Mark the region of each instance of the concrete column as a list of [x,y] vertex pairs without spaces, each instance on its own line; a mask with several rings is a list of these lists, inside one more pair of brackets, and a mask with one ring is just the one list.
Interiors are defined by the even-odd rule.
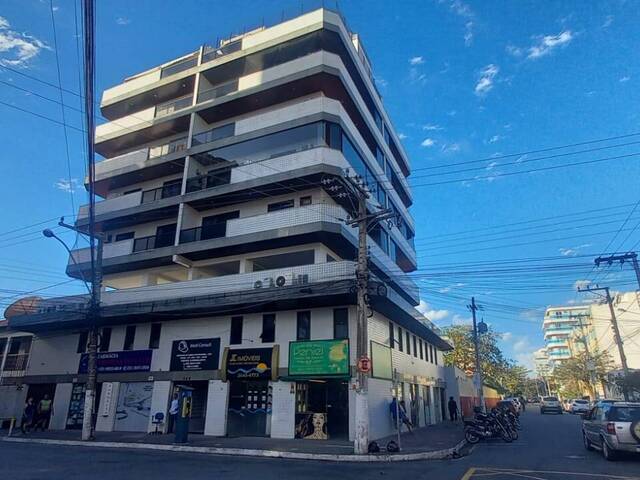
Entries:
[[154,381],[151,403],[151,408],[148,428],[147,431],[150,432],[155,431],[155,426],[152,422],[156,413],[160,412],[164,414],[165,421],[162,431],[165,432],[168,424],[168,412],[170,401],[171,381]]
[[210,380],[208,389],[207,404],[205,423],[205,435],[222,436],[226,436],[227,418],[228,392],[228,383],[217,380]]
[[101,397],[98,404],[96,424],[96,431],[113,431],[118,400],[120,382],[104,382],[102,386]]
[[272,402],[271,425],[271,438],[294,438],[295,422],[295,382],[289,382],[279,381],[272,383]]
[[56,388],[53,401],[53,411],[50,422],[49,428],[52,430],[64,430],[66,425],[66,420],[68,412],[73,383],[62,383],[56,385]]

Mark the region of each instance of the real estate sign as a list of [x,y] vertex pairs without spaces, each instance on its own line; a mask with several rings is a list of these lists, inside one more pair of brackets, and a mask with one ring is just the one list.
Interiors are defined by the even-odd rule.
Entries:
[[349,376],[349,342],[346,338],[337,340],[323,340],[290,342],[289,351],[289,376]]

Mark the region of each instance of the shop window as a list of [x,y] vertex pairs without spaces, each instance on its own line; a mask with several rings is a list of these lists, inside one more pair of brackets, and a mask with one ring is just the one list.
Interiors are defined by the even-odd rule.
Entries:
[[348,338],[349,334],[348,327],[348,308],[337,308],[333,310],[334,337],[336,339],[344,339]]
[[260,336],[262,343],[273,343],[275,340],[276,316],[275,314],[263,314],[262,330],[262,334]]
[[413,339],[413,353],[414,357],[418,358],[417,340],[416,336],[414,334]]
[[422,339],[419,339],[419,356],[422,361],[424,359],[423,350],[423,343]]
[[151,324],[151,330],[149,342],[149,349],[158,349],[160,340],[161,330],[162,324],[158,323]]
[[393,322],[389,322],[389,345],[392,349],[395,348],[395,330]]
[[311,311],[302,311],[297,313],[297,321],[296,338],[298,341],[305,340],[310,340],[311,315]]
[[402,330],[399,326],[398,329],[398,348],[401,353],[403,350],[403,339]]
[[100,335],[99,344],[99,351],[104,352],[108,351],[109,349],[111,337],[112,329],[108,327],[104,327],[106,328],[103,328]]
[[77,353],[82,353],[86,352],[87,348],[88,336],[88,332],[84,332],[80,333],[77,346]]
[[306,197],[301,197],[299,202],[301,207],[303,206],[307,206],[312,204],[312,197],[310,196],[304,196]]
[[272,203],[268,205],[267,210],[269,212],[273,212],[281,210],[289,209],[290,208],[294,208],[294,201],[293,199],[289,199],[284,201]]
[[233,345],[242,344],[243,322],[243,316],[236,316],[231,318],[230,340],[229,344]]
[[132,350],[133,348],[135,337],[136,330],[136,326],[135,325],[131,325],[126,327],[123,349],[124,350]]
[[411,348],[410,339],[410,335],[409,331],[407,331],[405,332],[406,338],[406,353],[409,355],[411,355]]

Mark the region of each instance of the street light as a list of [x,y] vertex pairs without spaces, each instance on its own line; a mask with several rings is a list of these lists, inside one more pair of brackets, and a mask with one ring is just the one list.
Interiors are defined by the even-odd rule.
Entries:
[[47,238],[53,238],[59,242],[66,249],[69,254],[70,259],[71,259],[78,269],[79,273],[84,284],[87,289],[90,295],[92,291],[87,282],[77,262],[70,249],[64,241],[55,234],[52,230],[47,228],[42,231],[42,234]]

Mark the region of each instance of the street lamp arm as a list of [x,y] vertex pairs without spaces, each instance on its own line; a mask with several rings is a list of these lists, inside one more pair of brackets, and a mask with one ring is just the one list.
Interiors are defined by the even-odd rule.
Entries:
[[78,269],[82,280],[90,295],[92,291],[83,274],[77,262],[70,249],[65,242],[56,235],[51,229],[46,229],[42,232],[45,237],[49,238],[53,238],[59,242],[66,250],[68,253],[70,258],[74,264]]

